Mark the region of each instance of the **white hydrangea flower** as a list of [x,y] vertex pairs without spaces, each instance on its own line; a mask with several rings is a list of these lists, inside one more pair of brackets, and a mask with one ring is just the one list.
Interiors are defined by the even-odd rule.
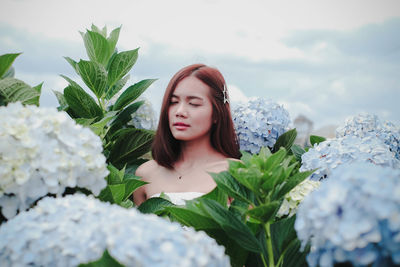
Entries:
[[0,205],[2,214],[7,218],[12,218],[18,212],[26,209],[37,200],[49,193],[59,195],[63,193],[67,187],[77,187],[86,188],[97,196],[107,184],[104,178],[108,175],[106,159],[102,153],[102,140],[90,130],[77,124],[64,112],[59,112],[54,108],[41,108],[34,106],[24,106],[20,103],[12,103],[5,107],[0,107]]
[[144,101],[144,102],[135,113],[131,114],[132,120],[127,123],[128,125],[132,125],[136,128],[150,130],[155,130],[157,126],[157,121],[156,114],[151,103],[151,102],[144,98],[140,98],[136,101]]
[[319,181],[315,181],[308,179],[306,179],[294,188],[288,193],[286,194],[279,210],[278,211],[276,216],[279,217],[287,216],[290,217],[296,214],[298,206],[303,200],[307,195],[319,187],[320,183]]
[[100,201],[91,196],[87,197],[80,194],[76,194],[60,198],[47,197],[38,202],[37,206],[30,210],[22,213],[0,226],[0,261],[4,267],[11,266],[77,266],[82,263],[92,262],[100,258],[106,249],[112,257],[125,266],[140,266],[144,267],[163,266],[183,266],[192,267],[202,266],[221,267],[230,266],[229,257],[225,255],[225,248],[218,245],[215,240],[209,237],[203,232],[196,232],[191,228],[184,229],[177,223],[168,221],[152,214],[142,214],[135,209],[126,209],[119,206]]
[[338,166],[344,163],[350,163],[355,161],[368,162],[382,166],[388,166],[394,168],[400,168],[400,161],[396,159],[390,151],[388,146],[375,136],[369,136],[362,138],[350,135],[344,137],[328,140],[315,145],[302,155],[302,165],[299,171],[304,171],[318,169],[311,175],[311,179],[316,180],[321,180],[330,176],[331,171]]
[[233,120],[240,144],[240,149],[252,153],[252,154],[259,153],[261,147],[268,147],[272,148],[280,135],[287,131],[290,122],[289,113],[280,105],[268,99],[257,97],[249,98],[249,101],[245,103],[240,103],[233,108],[232,113]]
[[345,164],[332,171],[331,178],[321,183],[319,188],[307,196],[299,206],[295,223],[295,228],[298,237],[304,247],[311,240],[311,251],[307,257],[308,265],[326,267],[341,262],[349,262],[356,266],[398,266],[400,262],[400,170],[364,163]]
[[357,136],[362,138],[368,136],[376,136],[389,146],[395,157],[400,160],[400,126],[394,124],[390,122],[382,122],[376,115],[368,114],[359,114],[359,115],[347,118],[344,125],[341,126],[336,129],[336,137],[341,137],[349,135]]

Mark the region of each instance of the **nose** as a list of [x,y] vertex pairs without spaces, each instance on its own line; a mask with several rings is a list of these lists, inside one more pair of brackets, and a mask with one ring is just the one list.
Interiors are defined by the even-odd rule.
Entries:
[[185,117],[187,116],[187,112],[186,108],[185,103],[181,103],[183,102],[179,103],[176,107],[176,110],[175,115],[178,117]]

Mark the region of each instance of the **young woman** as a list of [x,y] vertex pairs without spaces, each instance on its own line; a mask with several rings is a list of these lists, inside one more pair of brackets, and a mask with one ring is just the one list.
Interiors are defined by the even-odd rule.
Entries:
[[228,169],[228,159],[237,159],[241,156],[238,141],[233,126],[225,80],[218,70],[202,64],[194,64],[184,68],[174,75],[168,85],[163,99],[158,126],[152,148],[152,155],[153,159],[143,164],[137,169],[136,175],[149,183],[134,191],[134,202],[139,205],[148,198],[158,196],[162,193],[166,194],[175,204],[184,204],[184,200],[196,198],[213,190],[216,184],[208,172],[220,172]]

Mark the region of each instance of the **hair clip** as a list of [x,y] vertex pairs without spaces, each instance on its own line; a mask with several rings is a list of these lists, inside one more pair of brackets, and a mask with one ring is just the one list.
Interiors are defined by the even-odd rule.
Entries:
[[227,94],[227,89],[225,85],[224,87],[223,94],[224,98],[223,103],[226,104],[224,103],[229,103],[229,100]]

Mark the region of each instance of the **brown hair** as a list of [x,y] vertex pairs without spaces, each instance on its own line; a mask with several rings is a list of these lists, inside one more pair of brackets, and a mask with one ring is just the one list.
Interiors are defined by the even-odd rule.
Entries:
[[[224,89],[226,89],[226,84],[223,76],[217,69],[209,67],[203,64],[194,64],[183,68],[174,75],[167,86],[162,103],[158,127],[155,136],[152,147],[152,158],[160,165],[172,169],[173,165],[179,158],[181,150],[180,141],[174,138],[169,127],[169,123],[168,112],[172,95],[177,85],[186,77],[193,76],[200,80],[210,88],[210,99],[213,109],[213,115],[212,119],[216,122],[212,125],[210,137],[212,146],[219,152],[228,157],[235,158],[240,158],[241,154],[239,150],[239,145],[237,136],[235,132],[230,110],[229,102],[224,102]],[[228,97],[226,92],[226,99]]]

